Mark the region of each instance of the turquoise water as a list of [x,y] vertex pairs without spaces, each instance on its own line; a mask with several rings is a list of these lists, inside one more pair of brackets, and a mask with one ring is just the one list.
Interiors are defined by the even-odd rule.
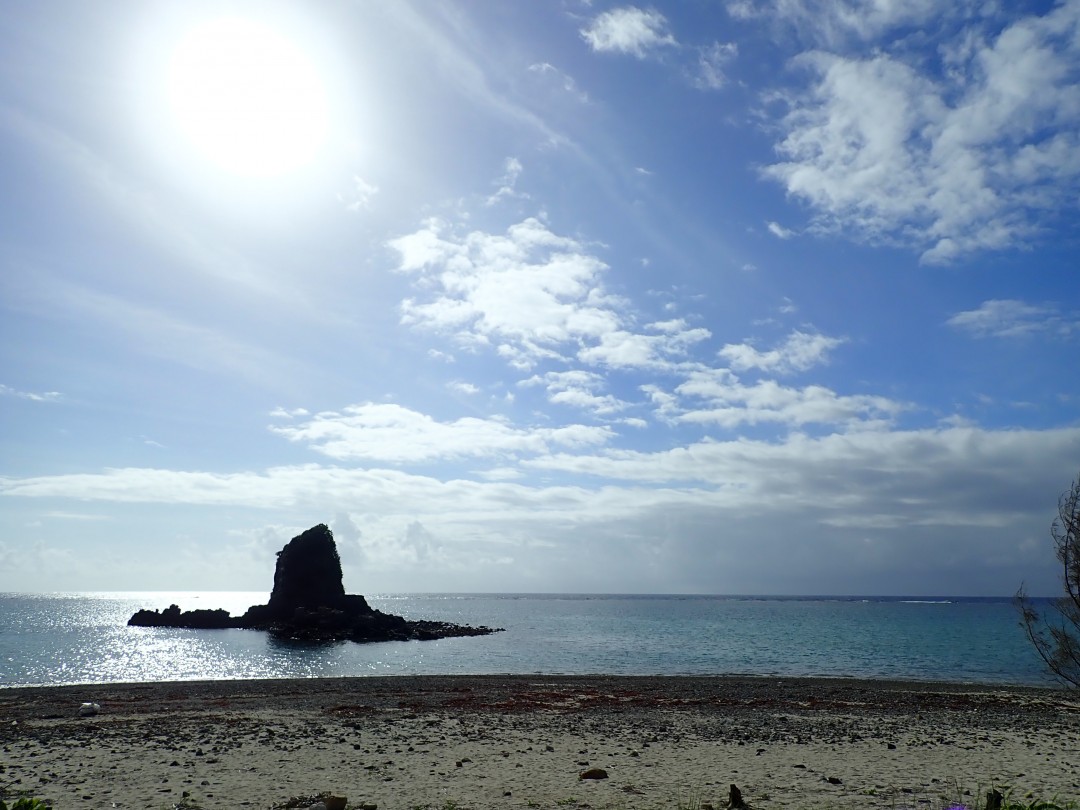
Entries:
[[369,595],[372,606],[410,618],[504,627],[506,632],[484,637],[361,645],[348,642],[315,647],[280,642],[259,631],[201,631],[126,627],[126,620],[139,608],[162,608],[177,602],[183,609],[224,607],[236,615],[250,605],[267,601],[268,593],[139,593],[0,594],[0,685],[415,674],[723,674],[841,676],[1041,685],[1051,683],[1025,636],[1010,599],[925,599],[879,598],[554,595]]

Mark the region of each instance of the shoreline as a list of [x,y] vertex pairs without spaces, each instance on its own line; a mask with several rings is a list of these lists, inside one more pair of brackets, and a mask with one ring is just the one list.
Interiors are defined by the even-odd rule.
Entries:
[[[690,799],[719,806],[735,783],[753,808],[818,806],[943,807],[950,801],[971,804],[993,786],[1045,799],[1080,800],[1080,695],[1064,689],[913,681],[753,676],[569,676],[547,675],[403,676],[336,678],[193,681],[22,687],[0,690],[0,784],[51,800],[56,808],[249,806],[263,809],[327,791],[347,796],[351,807],[374,803],[380,808],[442,807],[449,801],[463,808],[564,807],[667,808]],[[81,702],[99,703],[101,714],[83,718],[77,715]],[[580,772],[602,767],[608,779],[579,780]]]

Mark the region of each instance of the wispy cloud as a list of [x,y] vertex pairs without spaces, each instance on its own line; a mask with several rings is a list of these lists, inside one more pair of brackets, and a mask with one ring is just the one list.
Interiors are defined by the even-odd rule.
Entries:
[[786,240],[791,238],[796,235],[795,231],[789,229],[784,227],[778,223],[773,221],[768,221],[766,224],[768,231],[779,239]]
[[452,391],[470,396],[480,393],[481,388],[471,383],[460,381],[451,381],[447,387]]
[[710,46],[699,48],[697,61],[690,71],[690,80],[693,85],[704,90],[720,90],[728,84],[728,78],[726,74],[728,66],[738,55],[738,45],[733,42],[726,43],[714,42]]
[[574,78],[560,70],[550,63],[544,62],[533,64],[528,67],[529,72],[545,80],[550,81],[576,101],[582,104],[586,104],[590,101],[588,94],[580,88]]
[[97,521],[107,521],[112,519],[110,515],[87,513],[81,513],[56,510],[45,512],[41,517],[52,519],[63,520],[86,521],[96,522]]
[[379,187],[365,180],[357,175],[352,178],[352,187],[349,192],[339,195],[339,199],[345,206],[348,211],[356,213],[370,208],[372,200],[379,191]]
[[606,427],[571,425],[554,428],[517,428],[504,419],[467,417],[447,422],[440,422],[426,415],[399,405],[368,403],[346,407],[342,412],[323,412],[300,424],[270,427],[271,431],[292,441],[305,444],[323,455],[342,460],[378,460],[400,463],[546,452],[550,445],[581,447],[606,443],[614,434]]
[[1056,307],[1048,305],[1034,305],[1012,299],[994,299],[983,302],[978,309],[959,312],[946,320],[949,326],[978,338],[996,337],[1001,338],[1013,338],[1031,335],[1035,333],[1051,333],[1066,335],[1080,330],[1080,320],[1065,318]]
[[[313,309],[307,291],[273,268],[262,265],[227,245],[210,240],[186,226],[184,218],[158,198],[147,194],[125,172],[125,167],[112,162],[69,133],[47,124],[21,111],[0,103],[0,125],[41,150],[73,172],[93,195],[98,204],[108,206],[122,221],[160,245],[169,256],[201,283],[210,285],[218,290],[233,288],[247,296],[254,294],[274,303],[287,302],[293,317],[311,314]],[[319,311],[319,318],[327,318],[326,311]]]
[[642,60],[658,48],[675,45],[677,41],[669,31],[666,17],[655,10],[644,10],[631,6],[608,11],[596,16],[587,28],[582,29],[580,33],[593,50],[600,52],[610,52],[628,54]]
[[55,391],[37,392],[24,391],[13,388],[4,384],[0,384],[0,396],[5,396],[37,402],[55,402],[61,400],[64,396],[59,392]]
[[[68,282],[41,271],[20,287],[13,282],[7,291],[10,299],[21,307],[51,319],[91,324],[98,334],[113,340],[122,341],[136,353],[180,364],[193,369],[237,377],[271,390],[291,386],[285,381],[297,378],[298,370],[293,362],[253,342],[242,340],[214,326],[204,325],[162,308]],[[7,286],[5,279],[0,281],[0,290]]]
[[279,418],[292,419],[309,415],[309,411],[304,408],[299,408],[287,409],[280,406],[270,411],[268,415],[275,418]]
[[803,39],[815,44],[837,47],[850,40],[872,40],[899,26],[928,27],[937,18],[960,15],[975,5],[969,0],[959,0],[945,5],[931,0],[728,0],[727,11],[733,18],[744,20],[761,19],[795,29]]
[[515,157],[508,157],[504,162],[504,174],[495,181],[499,187],[497,191],[486,199],[485,204],[490,207],[503,200],[511,198],[528,199],[528,194],[516,190],[516,183],[523,170],[523,166],[520,160]]

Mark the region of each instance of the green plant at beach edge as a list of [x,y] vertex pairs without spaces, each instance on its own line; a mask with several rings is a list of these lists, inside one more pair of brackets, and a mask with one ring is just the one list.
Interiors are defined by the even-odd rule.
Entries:
[[22,797],[9,804],[0,799],[0,810],[52,810],[52,807],[46,801],[39,799],[27,797]]
[[1021,614],[1021,622],[1036,651],[1053,675],[1066,685],[1080,689],[1080,476],[1072,484],[1071,488],[1059,497],[1058,516],[1051,525],[1051,534],[1055,547],[1055,553],[1063,568],[1062,579],[1065,595],[1051,603],[1058,616],[1056,620],[1047,615],[1042,615],[1028,597],[1022,584],[1016,595],[1016,602]]

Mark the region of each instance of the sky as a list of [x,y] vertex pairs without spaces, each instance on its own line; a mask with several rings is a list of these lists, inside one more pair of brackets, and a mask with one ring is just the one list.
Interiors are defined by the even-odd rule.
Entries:
[[7,7],[0,28],[0,591],[127,590],[270,590],[276,551],[293,535],[322,522],[334,529],[349,592],[501,592],[940,595],[1057,595],[1062,589],[1049,531],[1060,495],[1080,472],[1080,229],[1080,3],[977,0],[686,0],[643,5],[567,0],[548,2],[154,2],[43,0]]

